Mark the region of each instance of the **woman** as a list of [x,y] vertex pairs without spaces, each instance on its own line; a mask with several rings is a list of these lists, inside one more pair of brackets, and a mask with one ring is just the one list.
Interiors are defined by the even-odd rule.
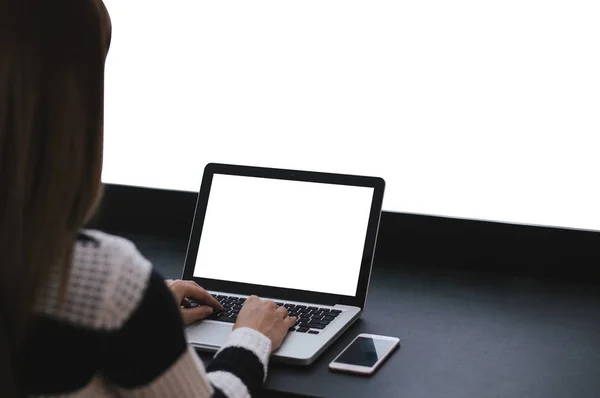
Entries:
[[[194,282],[177,281],[167,284],[129,241],[103,233],[81,229],[94,211],[101,191],[104,65],[110,41],[110,18],[101,0],[2,0],[0,6],[0,350],[1,396],[137,396],[202,397],[215,396],[244,397],[254,394],[265,380],[269,354],[279,346],[295,319],[272,302],[252,297],[246,301],[228,343],[206,369],[185,340],[181,310],[187,322],[203,318],[221,305]],[[203,301],[206,305],[193,309],[181,309],[188,296]]]

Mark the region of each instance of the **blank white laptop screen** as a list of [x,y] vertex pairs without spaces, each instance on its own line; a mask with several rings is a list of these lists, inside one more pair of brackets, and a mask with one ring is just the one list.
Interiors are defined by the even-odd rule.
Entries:
[[351,296],[356,293],[374,190],[370,187],[363,187],[240,176],[215,174],[213,178],[194,271],[196,277]]

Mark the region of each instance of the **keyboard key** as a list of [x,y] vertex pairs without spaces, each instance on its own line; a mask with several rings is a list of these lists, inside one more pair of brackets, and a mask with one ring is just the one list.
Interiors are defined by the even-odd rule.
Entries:
[[316,310],[319,308],[311,306],[307,308],[310,310]]
[[286,304],[288,303],[284,304],[284,307],[288,309],[289,310],[295,308],[295,305],[293,304]]
[[336,318],[332,316],[323,316],[322,320],[326,321],[330,321],[329,322],[334,320]]
[[306,309],[307,307],[308,306],[301,305],[297,305],[296,308],[301,309]]
[[283,305],[284,304],[280,302],[276,302],[276,304],[278,307]]
[[329,312],[330,310],[326,308],[320,308],[321,312]]
[[310,328],[306,327],[299,326],[297,330],[295,331],[302,333],[306,333],[309,329]]
[[246,299],[247,298],[240,298],[238,301],[238,302],[243,303],[245,303]]
[[338,314],[342,312],[341,310],[331,309],[329,312],[332,314]]
[[302,323],[298,326],[305,328],[325,329],[326,325],[318,323],[310,322],[308,323]]
[[315,330],[309,330],[308,333],[311,334],[319,334],[319,331]]

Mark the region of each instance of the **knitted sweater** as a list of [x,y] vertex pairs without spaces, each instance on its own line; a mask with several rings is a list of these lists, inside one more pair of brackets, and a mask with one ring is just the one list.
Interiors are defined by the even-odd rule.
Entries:
[[219,351],[206,369],[185,339],[183,323],[174,297],[163,279],[129,241],[97,231],[83,231],[75,245],[72,267],[67,285],[66,299],[61,305],[59,301],[59,275],[52,275],[36,305],[37,320],[34,332],[28,343],[24,383],[30,396],[99,397],[253,397],[260,389],[265,378],[271,344],[267,336],[248,328],[239,328],[231,333],[228,344]]

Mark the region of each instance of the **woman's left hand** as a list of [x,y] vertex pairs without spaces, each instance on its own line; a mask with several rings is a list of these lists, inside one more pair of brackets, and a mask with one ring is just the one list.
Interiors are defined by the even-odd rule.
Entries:
[[[181,313],[184,323],[188,324],[198,320],[204,319],[213,313],[214,309],[223,310],[223,306],[208,292],[193,281],[175,280],[166,280],[167,285],[174,295],[177,302],[181,309]],[[196,307],[191,308],[189,298],[201,304]]]

